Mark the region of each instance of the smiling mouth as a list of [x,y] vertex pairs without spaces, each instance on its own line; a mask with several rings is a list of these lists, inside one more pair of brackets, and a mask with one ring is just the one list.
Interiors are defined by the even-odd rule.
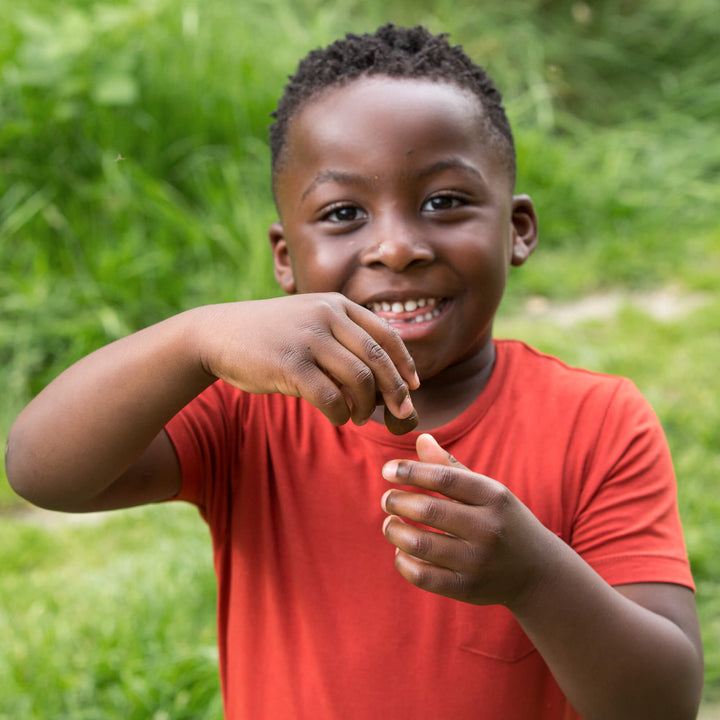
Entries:
[[403,301],[383,301],[370,303],[366,307],[374,313],[392,323],[419,323],[429,321],[439,316],[447,303],[447,298],[424,298],[410,299]]

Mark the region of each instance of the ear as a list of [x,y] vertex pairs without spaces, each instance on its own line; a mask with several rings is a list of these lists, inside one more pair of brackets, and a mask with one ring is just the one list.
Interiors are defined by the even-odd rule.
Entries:
[[523,264],[535,249],[538,241],[538,219],[531,198],[526,195],[515,195],[512,201],[512,244],[511,265],[518,266]]
[[271,225],[268,231],[269,238],[273,256],[274,270],[274,275],[276,280],[285,293],[293,295],[296,291],[296,285],[288,245],[284,233],[282,223],[276,222]]

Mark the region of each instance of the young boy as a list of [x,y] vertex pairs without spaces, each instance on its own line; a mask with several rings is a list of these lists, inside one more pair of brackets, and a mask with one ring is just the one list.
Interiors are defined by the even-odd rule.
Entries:
[[[18,493],[42,506],[81,513],[178,498],[197,504],[211,528],[217,574],[221,679],[227,719],[250,718],[483,718],[488,720],[694,718],[702,682],[702,654],[689,570],[676,507],[673,470],[659,422],[630,382],[574,369],[517,342],[492,340],[492,325],[511,265],[521,265],[536,247],[537,221],[531,199],[514,193],[515,161],[512,136],[498,93],[483,71],[441,36],[389,26],[309,54],[287,85],[271,129],[274,190],[280,221],[269,228],[276,278],[289,297],[193,309],[103,348],[71,367],[29,404],[10,431],[7,473]],[[418,418],[420,432],[392,436],[382,422],[384,406],[403,424]]]

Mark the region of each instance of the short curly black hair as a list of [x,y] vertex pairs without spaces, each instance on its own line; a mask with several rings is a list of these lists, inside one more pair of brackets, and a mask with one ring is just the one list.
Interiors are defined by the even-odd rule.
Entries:
[[381,75],[398,78],[417,78],[449,83],[470,91],[478,97],[485,112],[486,126],[484,130],[490,133],[504,155],[511,181],[515,182],[516,160],[513,136],[502,102],[502,96],[482,67],[472,62],[461,46],[451,46],[447,40],[447,34],[434,35],[423,27],[405,28],[390,23],[380,27],[372,34],[349,34],[325,48],[313,50],[299,63],[296,73],[290,77],[276,109],[271,115],[274,120],[269,129],[273,180],[281,166],[290,121],[308,101],[329,88],[344,85],[362,76]]

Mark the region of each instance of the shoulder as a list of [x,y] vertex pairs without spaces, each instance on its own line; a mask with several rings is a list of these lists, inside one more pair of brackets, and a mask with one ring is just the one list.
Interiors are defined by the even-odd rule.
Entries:
[[505,382],[519,385],[535,395],[545,392],[551,392],[563,395],[584,394],[589,393],[608,396],[613,395],[622,395],[641,396],[636,387],[629,379],[570,365],[558,357],[542,352],[521,341],[513,340],[497,340],[496,344],[499,362],[502,368]]
[[659,421],[649,403],[632,381],[627,378],[571,366],[558,358],[541,352],[524,343],[516,341],[500,341],[497,345],[499,362],[503,379],[499,397],[518,413],[534,419],[536,427],[545,427],[548,432],[561,433],[564,428],[577,439],[583,432],[588,433],[587,442],[597,442],[597,434],[606,433],[614,437],[650,432],[659,437],[663,435]]

